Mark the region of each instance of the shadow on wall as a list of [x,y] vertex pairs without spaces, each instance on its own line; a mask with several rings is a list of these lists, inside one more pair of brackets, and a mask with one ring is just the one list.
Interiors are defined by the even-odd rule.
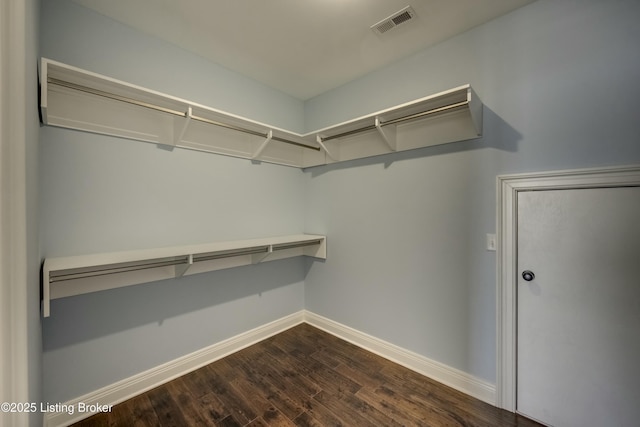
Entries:
[[221,270],[174,279],[131,286],[54,300],[52,301],[50,317],[43,319],[43,348],[45,352],[156,322],[160,325],[167,319],[200,310],[210,309],[220,305],[252,296],[262,297],[262,293],[303,281],[305,272],[303,259],[298,258],[272,261],[261,264]]
[[335,163],[309,168],[305,171],[311,173],[312,177],[320,176],[330,171],[379,164],[384,164],[385,169],[389,167],[395,162],[410,159],[443,155],[465,151],[478,150],[486,148],[493,148],[503,151],[518,152],[518,142],[522,139],[522,135],[484,104],[483,109],[483,136],[475,139],[437,145],[382,155]]

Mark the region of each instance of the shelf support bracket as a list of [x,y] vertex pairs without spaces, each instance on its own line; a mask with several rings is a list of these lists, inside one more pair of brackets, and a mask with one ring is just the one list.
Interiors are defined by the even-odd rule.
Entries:
[[181,264],[179,264],[175,266],[175,277],[178,278],[182,277],[186,272],[193,264],[193,255],[189,254],[187,259],[187,263]]
[[267,252],[252,255],[252,262],[253,264],[257,264],[261,262],[267,257],[271,254],[273,253],[273,245],[268,245],[268,249]]
[[316,141],[319,145],[331,159],[337,162],[339,159],[330,152],[325,145],[323,141],[321,136],[318,133],[316,136]]
[[252,159],[257,159],[262,153],[273,137],[273,131],[274,130],[270,129],[267,134],[267,138],[265,140],[256,151],[252,156]]
[[383,129],[379,117],[375,117],[375,126],[380,135],[384,141],[389,147],[393,152],[397,151],[397,144],[396,131],[397,127],[394,125],[390,126],[388,130]]
[[177,147],[183,139],[187,129],[191,121],[192,117],[192,107],[188,107],[188,108],[184,115],[184,121],[182,121],[182,126],[180,129],[177,125],[174,130],[174,136],[173,145]]

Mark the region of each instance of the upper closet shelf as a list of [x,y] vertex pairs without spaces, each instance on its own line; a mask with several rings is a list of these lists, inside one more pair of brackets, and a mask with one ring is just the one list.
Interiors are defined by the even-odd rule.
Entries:
[[208,152],[303,168],[476,138],[482,134],[482,104],[468,84],[306,134],[292,132],[222,111],[43,58],[41,66],[41,110],[44,124],[120,137],[159,144]]
[[43,317],[50,316],[50,300],[55,299],[166,279],[177,278],[182,276],[298,256],[308,256],[326,260],[326,236],[303,234],[257,239],[152,249],[44,259],[43,268]]

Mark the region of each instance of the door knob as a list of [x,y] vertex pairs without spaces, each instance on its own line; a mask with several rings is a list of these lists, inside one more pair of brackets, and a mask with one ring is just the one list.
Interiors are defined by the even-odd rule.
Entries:
[[525,281],[531,281],[535,278],[535,274],[531,271],[530,270],[526,270],[522,272],[522,276]]

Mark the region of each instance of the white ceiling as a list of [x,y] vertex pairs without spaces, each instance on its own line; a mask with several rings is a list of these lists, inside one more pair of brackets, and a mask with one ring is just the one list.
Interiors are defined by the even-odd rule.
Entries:
[[[146,33],[157,37],[300,99],[305,100],[327,91],[529,3],[534,0],[72,0],[77,3]],[[416,11],[417,17],[381,35],[375,34],[369,27],[408,5]]]

